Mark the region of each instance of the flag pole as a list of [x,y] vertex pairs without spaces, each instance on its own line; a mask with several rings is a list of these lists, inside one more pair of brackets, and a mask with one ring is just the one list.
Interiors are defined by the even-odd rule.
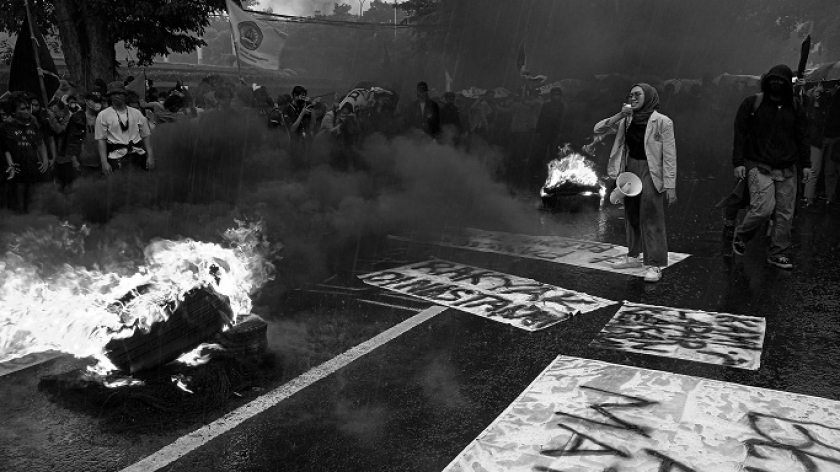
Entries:
[[238,48],[236,44],[234,28],[233,24],[231,20],[231,15],[228,10],[228,15],[229,25],[231,29],[231,42],[232,48],[236,58],[236,61],[239,77],[240,82],[244,82],[242,74],[240,58],[239,57]]
[[39,84],[43,103],[42,102],[42,107],[46,108],[48,105],[46,90],[43,77],[43,72],[41,68],[39,53],[39,45],[36,37],[34,31],[30,9],[28,0],[24,0],[26,15],[27,20],[30,32],[30,36],[33,46],[33,53],[37,71]]

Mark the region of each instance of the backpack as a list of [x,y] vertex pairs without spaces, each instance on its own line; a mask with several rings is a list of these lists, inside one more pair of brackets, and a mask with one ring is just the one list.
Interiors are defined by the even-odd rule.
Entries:
[[[759,92],[754,95],[755,98],[751,115],[751,117],[754,117],[759,108],[762,103],[764,92]],[[794,109],[796,115],[798,116],[803,106],[801,97],[795,97],[793,101]]]

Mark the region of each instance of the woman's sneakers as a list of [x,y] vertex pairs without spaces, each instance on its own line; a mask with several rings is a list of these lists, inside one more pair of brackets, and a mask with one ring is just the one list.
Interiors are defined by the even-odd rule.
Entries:
[[788,257],[781,255],[773,256],[768,257],[767,261],[769,264],[782,269],[789,270],[793,268],[793,265],[791,261]]
[[625,256],[624,261],[610,265],[614,269],[624,269],[643,268],[643,263],[641,257],[637,257]]
[[732,250],[735,255],[742,256],[745,254],[746,248],[746,242],[741,239],[737,234],[733,237],[732,246]]
[[646,271],[644,277],[645,282],[654,283],[659,281],[662,276],[662,272],[660,267],[654,266],[649,266]]

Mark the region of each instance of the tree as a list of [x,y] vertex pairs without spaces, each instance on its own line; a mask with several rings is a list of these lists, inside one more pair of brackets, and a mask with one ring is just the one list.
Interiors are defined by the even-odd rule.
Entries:
[[[210,14],[226,9],[224,0],[147,0],[141,1],[113,0],[30,0],[33,17],[43,31],[59,35],[61,46],[71,77],[86,88],[90,88],[98,77],[106,81],[115,79],[117,63],[114,45],[119,42],[124,42],[128,48],[135,50],[138,62],[143,65],[151,64],[155,56],[172,53],[186,53],[206,44],[200,37],[208,25]],[[6,0],[4,9],[0,10],[0,29],[16,34],[25,19],[24,0]]]

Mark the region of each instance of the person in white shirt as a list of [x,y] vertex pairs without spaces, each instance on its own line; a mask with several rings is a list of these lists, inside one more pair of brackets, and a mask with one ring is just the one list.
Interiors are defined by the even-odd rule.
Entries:
[[122,81],[108,83],[107,95],[111,102],[111,107],[105,109],[96,117],[95,138],[98,142],[98,149],[103,174],[107,175],[118,169],[127,168],[132,164],[144,167],[147,170],[153,170],[155,163],[152,147],[148,139],[151,134],[148,122],[142,112],[126,105],[126,90]]

